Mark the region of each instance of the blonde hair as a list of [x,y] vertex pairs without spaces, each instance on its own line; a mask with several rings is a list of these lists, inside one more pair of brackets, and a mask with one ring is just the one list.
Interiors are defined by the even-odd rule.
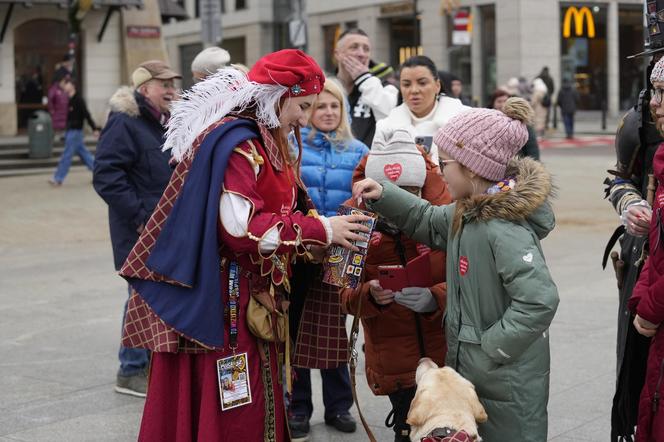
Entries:
[[[334,136],[329,136],[328,138],[332,144],[336,147],[344,148],[346,143],[354,139],[351,131],[348,113],[348,104],[346,96],[341,87],[336,81],[328,78],[325,82],[322,92],[320,93],[327,92],[337,99],[339,101],[341,110],[340,118],[340,122],[338,126],[335,130]],[[311,122],[313,115],[316,111],[318,103],[318,96],[313,104],[313,108],[309,122],[311,130],[308,136],[309,141],[313,139],[319,131]]]

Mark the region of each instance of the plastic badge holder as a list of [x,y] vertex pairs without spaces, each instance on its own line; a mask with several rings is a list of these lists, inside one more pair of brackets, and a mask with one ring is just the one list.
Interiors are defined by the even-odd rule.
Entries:
[[369,245],[369,241],[375,224],[375,214],[358,209],[342,205],[337,212],[338,215],[356,215],[358,214],[370,216],[371,219],[362,223],[369,228],[369,233],[357,232],[365,238],[361,241],[355,241],[354,245],[360,249],[357,252],[335,245],[329,248],[323,263],[323,282],[332,285],[345,288],[357,288],[364,268]]

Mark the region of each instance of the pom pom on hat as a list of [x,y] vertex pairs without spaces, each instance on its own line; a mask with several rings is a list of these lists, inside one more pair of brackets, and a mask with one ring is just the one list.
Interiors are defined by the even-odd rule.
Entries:
[[526,143],[528,138],[528,131],[526,125],[531,120],[534,113],[527,101],[521,98],[515,97],[507,100],[502,112],[497,110],[476,108],[469,110],[454,117],[438,131],[433,139],[440,150],[480,176],[490,181],[498,181],[503,179],[508,163]]
[[300,50],[290,49],[285,49],[267,55],[258,60],[248,73],[249,80],[263,84],[271,84],[284,86],[288,88],[288,95],[293,97],[298,96],[317,95],[322,91],[325,77],[321,69],[314,59]]
[[426,177],[426,164],[423,156],[416,146],[412,134],[406,129],[396,129],[388,140],[374,139],[365,167],[365,176],[380,182],[388,180],[399,186],[406,186],[423,187]]
[[511,97],[505,101],[502,111],[508,117],[526,124],[532,124],[534,117],[534,111],[530,105],[525,99],[518,97]]

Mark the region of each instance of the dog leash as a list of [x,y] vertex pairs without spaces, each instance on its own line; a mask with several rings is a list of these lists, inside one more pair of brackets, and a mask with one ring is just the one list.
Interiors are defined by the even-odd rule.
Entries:
[[363,415],[360,407],[356,390],[356,370],[358,355],[358,353],[355,347],[359,332],[359,326],[362,301],[362,296],[359,297],[358,308],[356,314],[354,317],[351,329],[351,335],[349,341],[349,353],[350,357],[349,364],[353,399],[355,404],[362,424],[368,436],[370,442],[377,442],[377,441]]

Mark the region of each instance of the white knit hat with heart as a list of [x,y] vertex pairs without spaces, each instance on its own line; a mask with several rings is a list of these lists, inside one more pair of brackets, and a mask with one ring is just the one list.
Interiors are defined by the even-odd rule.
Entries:
[[423,187],[426,177],[426,165],[424,157],[415,144],[413,135],[406,129],[395,129],[390,138],[386,142],[376,136],[373,143],[366,163],[365,176],[378,181],[390,181],[398,186],[406,186]]

